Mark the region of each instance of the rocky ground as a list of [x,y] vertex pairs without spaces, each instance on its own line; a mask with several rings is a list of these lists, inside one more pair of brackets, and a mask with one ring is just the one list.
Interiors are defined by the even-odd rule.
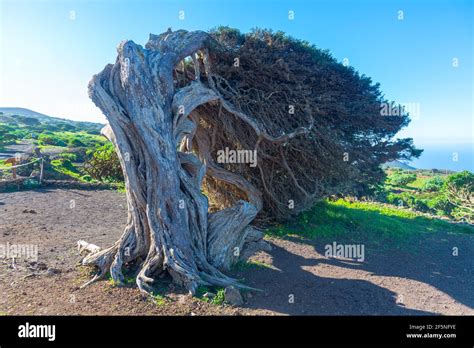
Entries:
[[[14,261],[6,258],[0,259],[0,315],[56,315],[60,314],[103,315],[360,315],[422,315],[431,314],[474,315],[474,236],[465,234],[440,234],[419,236],[415,247],[406,249],[388,245],[382,250],[368,247],[364,263],[325,257],[324,246],[332,241],[318,239],[309,241],[299,238],[268,238],[272,250],[257,252],[248,263],[239,266],[232,273],[249,285],[263,291],[243,293],[244,304],[237,306],[212,304],[192,297],[162,281],[163,297],[155,301],[144,298],[135,287],[116,287],[109,281],[101,281],[83,289],[78,288],[90,277],[90,270],[77,264],[81,259],[75,244],[80,239],[104,247],[119,239],[126,221],[125,194],[109,190],[39,189],[37,190],[0,194],[0,245],[13,244],[31,244],[37,246],[39,254],[37,262],[21,259]],[[453,257],[452,246],[459,246],[459,255]]]

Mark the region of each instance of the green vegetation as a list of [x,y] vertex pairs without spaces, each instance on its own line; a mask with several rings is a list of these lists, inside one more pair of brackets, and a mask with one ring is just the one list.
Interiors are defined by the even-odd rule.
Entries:
[[100,181],[111,182],[122,182],[124,179],[120,163],[113,144],[109,142],[103,145],[87,151],[88,158],[84,166],[84,172],[88,174],[92,178]]
[[366,239],[368,235],[374,243],[383,246],[385,240],[389,239],[393,242],[400,243],[407,240],[416,233],[435,233],[441,231],[452,233],[474,233],[474,227],[466,225],[457,225],[435,218],[440,216],[454,220],[462,220],[473,223],[473,214],[474,174],[467,171],[459,173],[445,174],[423,170],[409,171],[398,169],[388,169],[385,185],[373,193],[373,197],[363,197],[359,200],[340,199],[334,200],[329,199],[318,203],[309,211],[302,213],[293,221],[275,226],[267,231],[267,235],[279,237],[291,237],[312,239],[318,237],[328,238],[339,237],[349,237],[355,241],[362,236]]
[[[120,190],[124,190],[123,176],[118,158],[112,144],[99,133],[102,125],[88,122],[78,122],[53,118],[24,109],[18,109],[24,111],[26,115],[21,115],[5,113],[0,114],[0,148],[6,149],[9,145],[24,144],[38,147],[47,160],[44,169],[44,179],[71,180],[93,183],[103,182],[110,184]],[[38,166],[20,168],[17,174],[23,176],[29,176],[33,170],[38,170]],[[8,177],[12,172],[0,174]],[[36,187],[32,183],[26,187]],[[4,165],[2,160],[0,165]]]
[[107,139],[102,136],[88,133],[83,131],[75,132],[66,131],[60,132],[55,132],[43,131],[37,138],[37,142],[40,146],[46,146],[50,145],[54,146],[75,148],[78,147],[94,147],[97,145],[102,145],[106,143]]
[[417,178],[416,174],[399,169],[393,171],[389,178],[389,182],[391,185],[398,186],[404,186],[410,183],[414,183]]
[[[89,140],[89,144],[84,143],[85,146],[89,146],[91,141],[96,140],[100,142],[105,142],[99,138],[101,125],[96,123],[84,122],[78,122],[50,117],[43,115],[35,116],[21,115],[1,112],[0,117],[0,146],[10,145],[22,140],[32,139],[37,140],[39,145],[45,144],[50,145],[60,144],[60,146],[74,146],[79,143],[73,139],[84,139]],[[34,113],[30,111],[25,110],[25,112]],[[90,137],[95,135],[96,138]]]
[[153,301],[157,306],[162,306],[166,304],[167,302],[166,297],[162,295],[153,293],[152,295]]
[[[399,168],[385,168],[386,179],[384,185],[379,185],[371,193],[355,202],[344,200],[326,200],[317,204],[313,209],[301,214],[293,222],[275,227],[268,231],[269,235],[282,236],[293,235],[306,238],[340,235],[353,230],[352,236],[356,239],[358,231],[364,230],[383,238],[397,236],[401,238],[415,231],[426,232],[439,230],[456,231],[472,231],[467,227],[456,226],[429,217],[434,216],[474,223],[474,174],[466,171],[459,173],[445,173],[435,170],[407,170]],[[25,115],[0,114],[0,148],[25,141],[37,146],[50,158],[45,165],[45,178],[67,179],[93,183],[103,182],[111,184],[120,190],[124,190],[123,175],[118,157],[113,146],[99,131],[101,125],[40,117],[39,119]],[[267,267],[267,265],[253,262],[238,262],[234,269],[245,269],[255,267]],[[21,185],[24,190],[40,186],[36,178],[30,178]],[[31,168],[18,168],[18,175],[30,176],[26,171],[39,170],[39,164]],[[0,160],[0,166],[5,166],[4,160]],[[422,216],[418,213],[425,213],[431,216]]]
[[470,223],[474,223],[474,174],[464,170],[463,172],[454,174],[449,176],[443,186],[446,198],[453,207],[451,214],[454,218],[464,220]]
[[28,136],[29,132],[25,129],[18,128],[13,125],[2,123],[0,123],[0,146],[11,145],[9,144],[14,144],[19,140],[24,138]]
[[380,203],[356,201],[352,202],[343,199],[334,200],[326,200],[319,203],[312,209],[299,215],[294,221],[276,226],[266,231],[268,235],[276,237],[287,237],[313,239],[317,237],[328,238],[348,238],[355,242],[362,240],[368,240],[382,248],[387,240],[399,246],[410,240],[410,237],[420,233],[434,233],[442,231],[453,233],[474,233],[474,228],[467,225],[456,225],[434,218],[426,217],[417,212]]
[[452,219],[468,221],[469,222],[473,221],[474,212],[473,208],[474,194],[474,174],[466,171],[460,173],[446,174],[434,173],[422,170],[416,171],[406,171],[398,169],[387,171],[387,177],[383,194],[378,196],[377,200],[398,206],[412,209],[417,211],[445,217]]
[[[155,284],[153,288],[155,288],[154,289],[151,294],[151,298],[154,304],[158,306],[162,306],[168,303],[173,302],[173,299],[166,295],[167,291],[167,287],[166,282],[160,282],[159,284]],[[135,276],[133,279],[133,286],[136,286]]]
[[[129,287],[134,287],[136,283],[136,278],[134,274],[128,269],[124,269],[123,276],[124,286]],[[114,281],[109,272],[106,275],[109,285],[114,286],[112,287],[121,286],[119,282]]]
[[56,171],[70,177],[74,178],[79,179],[81,176],[77,168],[72,164],[71,160],[65,158],[61,158],[59,159],[51,160],[51,165],[54,169]]
[[262,268],[273,268],[272,266],[265,263],[253,260],[245,261],[241,260],[234,264],[232,269],[236,271],[241,271],[249,269]]
[[421,191],[424,192],[439,192],[443,187],[445,180],[444,178],[438,175],[435,176],[430,178],[424,181],[424,182],[421,186]]
[[[216,305],[223,305],[225,302],[224,288],[220,287],[213,287],[199,286],[196,290],[196,296],[199,300]],[[203,296],[207,293],[211,293],[215,295],[216,296],[210,297],[205,297]]]
[[225,300],[225,293],[223,288],[219,289],[218,290],[215,297],[210,300],[210,303],[217,305],[221,305],[224,304]]

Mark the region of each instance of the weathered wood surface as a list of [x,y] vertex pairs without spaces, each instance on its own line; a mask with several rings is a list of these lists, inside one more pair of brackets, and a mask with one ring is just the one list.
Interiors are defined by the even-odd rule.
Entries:
[[[151,284],[156,276],[165,271],[169,273],[175,282],[185,287],[193,293],[200,284],[245,287],[223,273],[237,259],[245,242],[248,226],[262,207],[260,192],[244,179],[217,166],[212,160],[206,144],[206,135],[198,131],[199,115],[195,110],[198,106],[224,100],[211,88],[213,83],[200,81],[200,66],[196,64],[197,76],[195,81],[180,90],[174,89],[173,70],[185,57],[191,57],[195,63],[197,53],[204,57],[204,71],[209,75],[206,53],[210,41],[207,33],[178,31],[151,36],[145,49],[131,41],[123,41],[118,48],[118,56],[115,64],[107,65],[102,72],[94,76],[89,85],[90,97],[106,116],[110,126],[102,131],[115,145],[124,173],[128,205],[128,222],[122,237],[113,246],[90,254],[84,258],[83,265],[92,264],[98,266],[99,272],[91,281],[102,278],[108,270],[115,282],[123,283],[122,267],[127,263],[136,262],[141,266],[136,281],[139,288],[146,293],[151,291]],[[209,205],[207,197],[201,193],[201,186],[205,173],[230,184],[237,185],[247,193],[248,201],[240,200],[234,206],[212,213],[208,212]],[[199,148],[197,154],[192,152],[193,141]],[[227,108],[231,109],[231,105],[223,104]]]

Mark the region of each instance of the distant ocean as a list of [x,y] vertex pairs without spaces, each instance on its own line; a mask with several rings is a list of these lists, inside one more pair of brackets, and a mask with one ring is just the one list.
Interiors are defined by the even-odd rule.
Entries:
[[418,169],[444,169],[458,171],[468,170],[474,173],[474,143],[418,143],[415,141],[416,148],[425,149],[420,158],[410,162],[408,164]]

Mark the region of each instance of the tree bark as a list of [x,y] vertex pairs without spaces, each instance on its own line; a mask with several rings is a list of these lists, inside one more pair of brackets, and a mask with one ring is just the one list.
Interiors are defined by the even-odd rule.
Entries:
[[[111,247],[90,254],[84,258],[83,265],[97,265],[99,272],[89,283],[104,277],[108,271],[115,282],[123,283],[122,266],[135,261],[140,267],[135,280],[140,290],[148,293],[153,290],[152,284],[157,275],[167,271],[174,281],[194,293],[198,285],[209,285],[246,287],[223,273],[237,259],[245,239],[247,227],[262,207],[260,192],[245,180],[215,166],[205,148],[205,135],[201,136],[199,153],[192,153],[192,146],[199,122],[199,116],[195,109],[202,104],[219,102],[219,95],[200,81],[199,65],[196,66],[196,80],[180,90],[174,90],[173,69],[188,56],[195,60],[195,53],[205,55],[210,43],[208,34],[199,31],[193,32],[178,31],[157,35],[151,35],[145,49],[131,41],[122,42],[118,48],[118,56],[115,64],[106,66],[102,72],[94,76],[89,85],[90,97],[106,116],[111,126],[103,132],[115,145],[124,174],[128,208],[128,222],[122,237]],[[209,214],[207,197],[201,193],[201,184],[206,173],[226,182],[236,185],[245,185],[242,189],[247,193],[248,201],[239,200],[233,207]]]

